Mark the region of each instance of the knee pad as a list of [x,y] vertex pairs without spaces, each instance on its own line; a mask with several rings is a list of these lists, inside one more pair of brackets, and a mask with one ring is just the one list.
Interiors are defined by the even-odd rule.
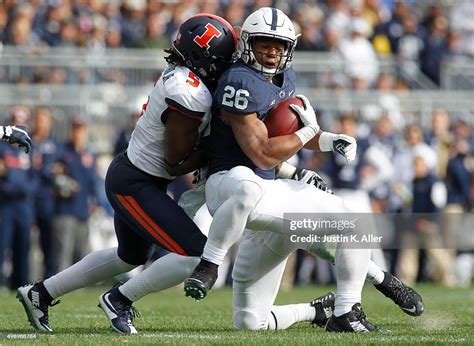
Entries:
[[257,204],[263,196],[263,192],[261,187],[255,182],[247,180],[242,180],[241,182],[240,180],[232,193],[232,197],[231,198],[235,200],[236,206],[242,209],[253,209]]
[[259,323],[258,318],[256,314],[250,311],[244,310],[238,310],[234,312],[233,320],[234,328],[237,329],[242,330],[240,329],[247,330],[256,330],[260,329],[259,327]]

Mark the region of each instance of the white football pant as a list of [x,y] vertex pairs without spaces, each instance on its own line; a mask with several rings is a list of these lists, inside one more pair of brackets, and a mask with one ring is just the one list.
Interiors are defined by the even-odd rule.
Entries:
[[[249,168],[240,166],[228,171],[214,174],[206,181],[206,201],[210,212],[214,217],[210,230],[203,257],[212,260],[213,256],[220,260],[234,242],[242,236],[245,226],[253,230],[276,232],[282,236],[274,238],[282,249],[281,253],[282,257],[274,263],[270,261],[270,265],[259,263],[263,266],[262,273],[257,271],[262,278],[268,273],[278,272],[278,268],[286,257],[298,246],[291,243],[289,236],[291,232],[286,222],[284,213],[323,213],[334,220],[344,220],[344,214],[352,211],[340,197],[328,194],[311,185],[302,182],[285,179],[273,180],[265,180],[257,176]],[[370,249],[349,249],[345,243],[338,243],[335,260],[338,282],[335,315],[338,316],[351,310],[352,305],[361,301],[361,292],[367,273]],[[238,311],[240,302],[244,302],[243,309],[248,310],[249,297],[240,299],[237,292],[234,296],[234,308],[237,316],[241,315]],[[258,286],[258,280],[252,283],[252,278],[241,278],[240,274],[235,277],[236,285]],[[256,309],[254,321],[260,321],[259,316],[267,316],[272,304],[267,307]],[[302,234],[322,234],[321,230],[312,231],[301,229]],[[248,318],[242,318],[245,328],[255,329],[247,325]],[[239,263],[233,273],[240,273]],[[236,326],[240,327],[240,322],[235,321]],[[244,242],[241,246],[248,246]],[[271,251],[276,251],[274,246]],[[240,264],[244,260],[239,259]]]

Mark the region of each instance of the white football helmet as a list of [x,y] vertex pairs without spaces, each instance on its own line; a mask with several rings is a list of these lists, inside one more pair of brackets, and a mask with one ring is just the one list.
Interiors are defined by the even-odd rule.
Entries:
[[[244,62],[261,72],[267,77],[283,72],[290,68],[293,54],[297,40],[297,36],[292,22],[289,17],[280,10],[275,8],[263,7],[249,15],[243,24],[240,32],[239,45],[238,49],[241,57]],[[269,68],[264,66],[257,62],[253,49],[253,42],[256,37],[266,37],[273,38],[284,41],[286,45],[285,53],[281,56],[281,60],[279,66],[275,68]]]

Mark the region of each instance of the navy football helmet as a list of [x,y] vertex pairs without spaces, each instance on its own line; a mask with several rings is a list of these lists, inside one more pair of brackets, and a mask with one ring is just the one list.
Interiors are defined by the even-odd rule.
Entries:
[[220,76],[230,65],[234,60],[238,37],[231,24],[221,17],[212,14],[202,13],[190,18],[181,25],[176,39],[173,43],[173,48],[183,60],[186,66],[200,77],[206,82],[216,82]]

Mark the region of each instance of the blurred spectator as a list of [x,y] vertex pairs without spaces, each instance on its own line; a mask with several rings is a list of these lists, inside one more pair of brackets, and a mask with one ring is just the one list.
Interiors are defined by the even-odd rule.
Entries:
[[130,116],[130,120],[126,128],[121,129],[119,133],[115,142],[114,149],[114,156],[127,149],[129,141],[130,141],[131,135],[135,127],[135,125],[141,115],[141,112],[132,112]]
[[328,48],[324,39],[323,27],[324,19],[324,12],[320,8],[315,5],[303,4],[298,10],[295,18],[300,27],[301,34],[296,47],[297,50],[306,51],[326,51]]
[[53,221],[55,210],[55,197],[53,168],[55,164],[61,156],[62,145],[56,140],[51,137],[51,131],[53,124],[53,119],[49,108],[45,107],[38,107],[35,112],[33,132],[32,131],[33,150],[32,157],[34,169],[38,178],[39,185],[35,195],[34,203],[36,224],[38,228],[40,236],[40,243],[43,256],[44,270],[43,277],[46,278],[55,274],[56,264],[55,266],[56,255],[53,251]]
[[357,150],[357,158],[348,164],[343,157],[338,155],[330,155],[322,169],[331,180],[331,186],[337,194],[354,203],[360,212],[367,212],[371,211],[370,202],[368,192],[374,189],[379,184],[385,184],[392,178],[393,170],[390,160],[377,146],[371,146],[367,138],[361,138],[357,136],[357,125],[355,116],[348,114],[342,116],[339,120],[340,126],[337,133],[343,133],[355,137],[358,143]]
[[47,7],[45,15],[45,21],[42,27],[41,37],[51,46],[56,46],[60,44],[61,38],[60,34],[61,28],[61,23],[72,19],[72,10],[71,5],[69,1],[51,0],[53,1],[47,1]]
[[431,125],[431,131],[426,135],[425,141],[436,151],[438,160],[438,175],[441,179],[445,177],[449,158],[449,148],[453,139],[450,130],[450,122],[449,115],[446,110],[442,109],[438,109],[433,112],[432,116]]
[[449,258],[449,253],[445,247],[442,240],[439,227],[439,213],[446,201],[446,189],[443,183],[438,181],[431,171],[430,166],[422,155],[416,155],[413,162],[414,166],[413,195],[411,222],[411,229],[405,231],[402,236],[402,246],[399,257],[398,270],[400,277],[404,282],[411,283],[415,282],[418,270],[417,248],[424,248],[428,258],[432,263],[435,269],[433,279],[437,282],[447,286],[454,286],[452,262]]
[[458,0],[453,3],[453,5],[450,16],[450,25],[453,31],[459,33],[459,37],[460,41],[459,46],[459,51],[456,53],[468,55],[472,57],[474,56],[474,28],[472,24],[472,20],[474,17],[474,2],[471,0]]
[[400,101],[397,94],[394,93],[395,89],[395,81],[393,75],[389,73],[381,73],[378,77],[375,90],[379,91],[379,99],[378,99],[381,112],[388,115],[392,123],[397,130],[400,130],[405,127],[406,123],[406,119],[402,113],[401,108]]
[[345,64],[345,71],[352,80],[353,88],[357,90],[367,90],[375,81],[378,74],[378,61],[374,50],[370,42],[367,38],[370,34],[370,26],[361,18],[354,18],[350,25],[350,38],[342,41],[339,47]]
[[170,40],[166,32],[166,24],[165,20],[161,14],[155,13],[146,18],[146,36],[137,42],[137,46],[141,48],[168,48],[170,45]]
[[411,186],[415,174],[413,162],[416,156],[422,156],[424,160],[423,164],[428,166],[430,173],[436,176],[437,170],[437,158],[436,153],[433,148],[426,144],[423,139],[423,133],[421,127],[415,123],[405,128],[406,142],[400,143],[392,160],[395,170],[397,173],[394,177],[393,182],[391,200],[391,208],[398,211],[402,210],[405,211],[410,207],[413,197]]
[[424,17],[420,20],[420,25],[425,28],[426,32],[427,30],[428,32],[438,18],[443,17],[444,17],[444,13],[443,9],[440,4],[438,4],[434,3],[434,4],[429,5],[425,11]]
[[5,42],[7,37],[7,32],[8,16],[8,12],[6,8],[3,4],[0,4],[0,42]]
[[404,18],[410,15],[410,10],[407,4],[403,1],[396,1],[392,15],[389,21],[380,23],[375,29],[375,33],[373,38],[374,46],[377,52],[384,55],[391,54],[398,54],[399,41],[403,34],[403,18]]
[[145,24],[146,20],[145,13],[147,4],[145,0],[125,0],[124,5],[125,12],[122,21],[122,41],[125,47],[135,47],[139,40],[145,38]]
[[369,136],[370,145],[378,147],[392,162],[396,153],[396,134],[395,130],[394,125],[391,119],[388,115],[382,115],[376,122],[374,126],[373,133]]
[[109,22],[106,33],[105,42],[107,48],[118,48],[121,46],[122,42],[122,37],[120,25],[114,22]]
[[464,139],[460,138],[455,141],[451,146],[450,151],[450,158],[447,167],[445,180],[447,187],[447,204],[445,210],[445,220],[446,222],[443,234],[445,243],[449,249],[455,249],[457,245],[458,235],[462,222],[464,218],[463,214],[467,209],[469,202],[469,194],[471,186],[471,172],[468,171],[465,162],[470,150],[468,142]]
[[77,24],[74,18],[70,18],[60,23],[61,24],[59,32],[59,39],[58,46],[65,47],[73,47],[78,45],[79,41],[79,29]]
[[[7,286],[13,290],[29,282],[29,257],[31,230],[33,216],[32,199],[37,186],[29,155],[22,150],[14,147],[4,141],[0,141],[0,230],[0,286],[6,284],[3,271],[5,258],[11,258],[12,268]],[[30,115],[29,109],[23,106],[14,106],[10,112],[10,124],[26,126]]]
[[424,47],[424,41],[426,37],[426,31],[418,27],[417,19],[412,13],[402,19],[403,30],[403,34],[400,38],[399,43],[398,59],[400,71],[403,77],[409,80],[412,79],[416,79],[420,70],[420,55]]
[[106,47],[107,20],[101,14],[97,14],[93,16],[92,24],[92,28],[90,38],[87,43],[88,47],[91,51],[99,53],[104,51]]
[[447,39],[448,35],[448,20],[444,17],[436,17],[431,24],[428,31],[429,31],[428,35],[424,43],[424,47],[420,54],[421,66],[421,70],[434,82],[438,85],[440,84],[440,70],[441,62],[445,54],[449,52]]
[[88,221],[91,209],[95,202],[96,196],[96,177],[95,158],[87,146],[88,127],[82,118],[77,117],[73,119],[70,140],[64,148],[59,164],[55,168],[55,183],[57,194],[57,205],[56,210],[57,214],[54,220],[54,251],[58,260],[58,271],[65,269],[86,255],[89,250],[89,232]]
[[30,48],[36,47],[40,44],[40,40],[32,31],[31,23],[29,19],[25,16],[21,16],[14,19],[11,25],[11,29],[7,43],[13,45],[21,47]]
[[226,6],[224,8],[223,13],[223,17],[227,20],[234,26],[241,26],[243,23],[246,17],[247,13],[246,14],[245,2],[241,1],[234,1],[236,2],[231,2]]

